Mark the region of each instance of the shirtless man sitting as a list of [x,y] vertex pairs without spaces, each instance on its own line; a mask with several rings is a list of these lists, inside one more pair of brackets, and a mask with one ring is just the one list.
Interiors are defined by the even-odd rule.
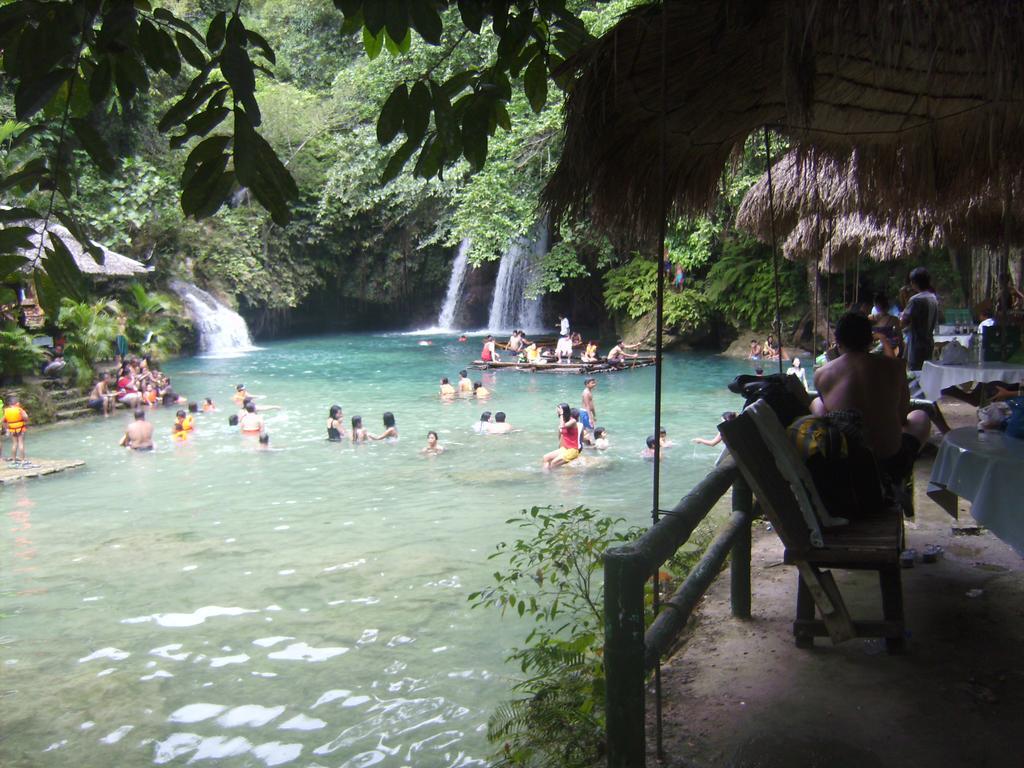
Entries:
[[620,364],[624,363],[626,358],[637,358],[638,354],[632,354],[625,351],[627,349],[636,349],[641,345],[637,344],[629,345],[620,339],[617,342],[608,353],[607,360],[610,363]]
[[868,353],[873,341],[871,322],[867,317],[856,313],[849,313],[840,318],[834,334],[842,355],[818,370],[814,377],[820,395],[812,403],[812,412],[818,416],[837,411],[857,411],[862,415],[865,443],[874,452],[882,473],[898,483],[909,475],[919,450],[930,434],[930,419],[923,410],[911,411],[905,364],[900,360]]
[[145,411],[138,407],[134,412],[134,420],[128,427],[119,444],[124,447],[136,450],[150,450],[154,449],[153,436],[154,426],[145,420]]

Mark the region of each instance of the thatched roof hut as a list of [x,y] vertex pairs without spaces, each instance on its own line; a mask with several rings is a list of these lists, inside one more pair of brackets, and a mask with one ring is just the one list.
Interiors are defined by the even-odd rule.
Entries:
[[723,167],[751,133],[768,124],[795,144],[844,157],[857,150],[856,180],[859,190],[895,207],[932,205],[960,199],[990,182],[1000,186],[1004,170],[1020,168],[1024,148],[1024,3],[995,0],[836,0],[689,0],[646,6],[631,12],[572,62],[578,75],[568,97],[565,148],[544,198],[556,215],[564,213],[644,237],[656,233],[666,207],[685,212],[706,209],[714,198]]
[[830,218],[810,215],[800,219],[781,243],[783,255],[791,261],[817,259],[821,271],[838,272],[850,267],[863,257],[880,263],[915,257],[923,248],[936,245],[937,233],[931,227],[916,228],[898,220],[880,220],[870,215],[853,213]]
[[102,253],[102,263],[93,257],[68,229],[62,225],[52,222],[45,226],[44,236],[44,221],[40,219],[17,222],[17,226],[27,226],[35,231],[27,236],[33,247],[19,251],[19,255],[32,259],[37,255],[41,237],[45,237],[44,248],[51,247],[52,238],[59,238],[73,257],[80,271],[85,274],[98,277],[129,277],[150,272],[152,268],[126,256],[119,254],[100,244],[94,242],[90,244]]
[[[839,159],[811,151],[788,153],[772,166],[770,196],[767,172],[748,190],[736,215],[736,226],[766,242],[771,240],[772,214],[774,210],[775,236],[780,241],[792,234],[799,221],[805,232],[795,239],[809,244],[808,227],[815,230],[844,229],[851,233],[850,243],[860,238],[856,233],[875,229],[888,231],[897,241],[881,260],[888,260],[891,254],[914,255],[920,247],[943,245],[1019,245],[1024,239],[1024,188],[1018,175],[1007,190],[997,190],[993,184],[986,184],[969,197],[942,205],[893,211],[865,193],[857,184],[858,153]],[[802,247],[793,252],[811,253],[811,249]]]

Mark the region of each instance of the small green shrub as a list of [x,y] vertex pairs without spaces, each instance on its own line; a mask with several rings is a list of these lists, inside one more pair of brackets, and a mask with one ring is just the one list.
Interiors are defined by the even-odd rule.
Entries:
[[113,342],[118,333],[116,317],[120,314],[116,302],[101,301],[92,303],[74,301],[66,297],[62,300],[57,322],[64,332],[66,341],[64,351],[65,359],[73,372],[78,386],[87,387],[92,382],[96,363],[111,356],[113,352]]
[[0,332],[0,381],[6,383],[19,381],[23,375],[37,372],[44,358],[43,350],[37,346],[33,345],[31,336],[27,331],[13,323],[8,323]]

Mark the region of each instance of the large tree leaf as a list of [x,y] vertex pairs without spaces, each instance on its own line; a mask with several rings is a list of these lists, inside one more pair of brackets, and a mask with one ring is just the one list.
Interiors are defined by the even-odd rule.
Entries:
[[414,0],[410,5],[412,26],[425,41],[436,46],[440,43],[443,31],[443,23],[434,3],[429,0]]
[[298,197],[298,189],[293,178],[265,139],[257,133],[244,112],[236,108],[235,113],[234,150],[235,170],[239,183],[251,189],[257,200],[267,209],[275,223],[284,226],[290,219],[289,203]]
[[70,122],[75,134],[82,146],[96,165],[105,173],[113,173],[117,168],[117,164],[110,152],[107,144],[88,120],[80,118],[70,118]]
[[425,82],[419,81],[413,87],[410,93],[404,119],[404,130],[409,139],[419,143],[425,134],[428,127],[433,104],[430,90]]
[[527,67],[523,78],[524,90],[533,111],[539,114],[546,104],[548,82],[546,65],[542,55],[538,53]]
[[225,11],[221,11],[210,22],[205,39],[208,49],[212,52],[218,51],[224,43],[226,29],[227,15]]
[[396,87],[385,102],[378,118],[376,130],[378,142],[383,146],[391,142],[398,133],[404,123],[409,101],[409,93],[407,87],[404,83]]
[[30,117],[40,110],[52,99],[63,84],[71,77],[72,73],[71,69],[57,69],[34,79],[24,79],[20,80],[15,91],[15,110],[17,119],[24,120]]

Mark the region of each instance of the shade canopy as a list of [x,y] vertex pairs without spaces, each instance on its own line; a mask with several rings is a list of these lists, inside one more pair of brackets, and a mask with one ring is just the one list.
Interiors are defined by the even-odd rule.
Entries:
[[1019,168],[1024,150],[1024,3],[995,0],[835,0],[686,0],[642,7],[630,13],[571,62],[577,76],[567,99],[564,153],[544,194],[551,211],[645,238],[656,234],[667,208],[686,214],[707,209],[715,197],[723,168],[751,133],[767,125],[787,136],[793,146],[844,159],[857,151],[853,178],[861,195],[871,195],[879,205],[897,208],[939,206],[965,198]]
[[[1019,174],[1002,189],[991,183],[982,186],[973,194],[957,201],[916,208],[892,209],[862,191],[857,182],[857,152],[841,159],[807,150],[788,152],[771,167],[771,184],[767,172],[751,186],[740,205],[736,217],[736,227],[770,243],[773,219],[776,238],[781,240],[790,236],[803,243],[811,242],[808,231],[844,229],[852,235],[844,243],[852,243],[869,230],[887,231],[897,240],[890,251],[881,246],[872,246],[871,256],[883,261],[901,257],[893,254],[915,255],[921,247],[944,245],[979,245],[993,247],[999,245],[1020,245],[1024,240],[1024,191]],[[794,250],[807,254],[812,251],[801,247]],[[800,225],[803,234],[796,234],[794,228]],[[917,243],[916,247],[907,248],[907,243]]]
[[856,264],[859,259],[868,259],[878,262],[888,262],[916,257],[923,248],[936,245],[937,233],[930,227],[918,227],[901,220],[880,220],[870,215],[854,213],[829,218],[811,215],[800,219],[782,242],[782,253],[789,260],[817,260],[820,270],[832,272],[842,271]]

